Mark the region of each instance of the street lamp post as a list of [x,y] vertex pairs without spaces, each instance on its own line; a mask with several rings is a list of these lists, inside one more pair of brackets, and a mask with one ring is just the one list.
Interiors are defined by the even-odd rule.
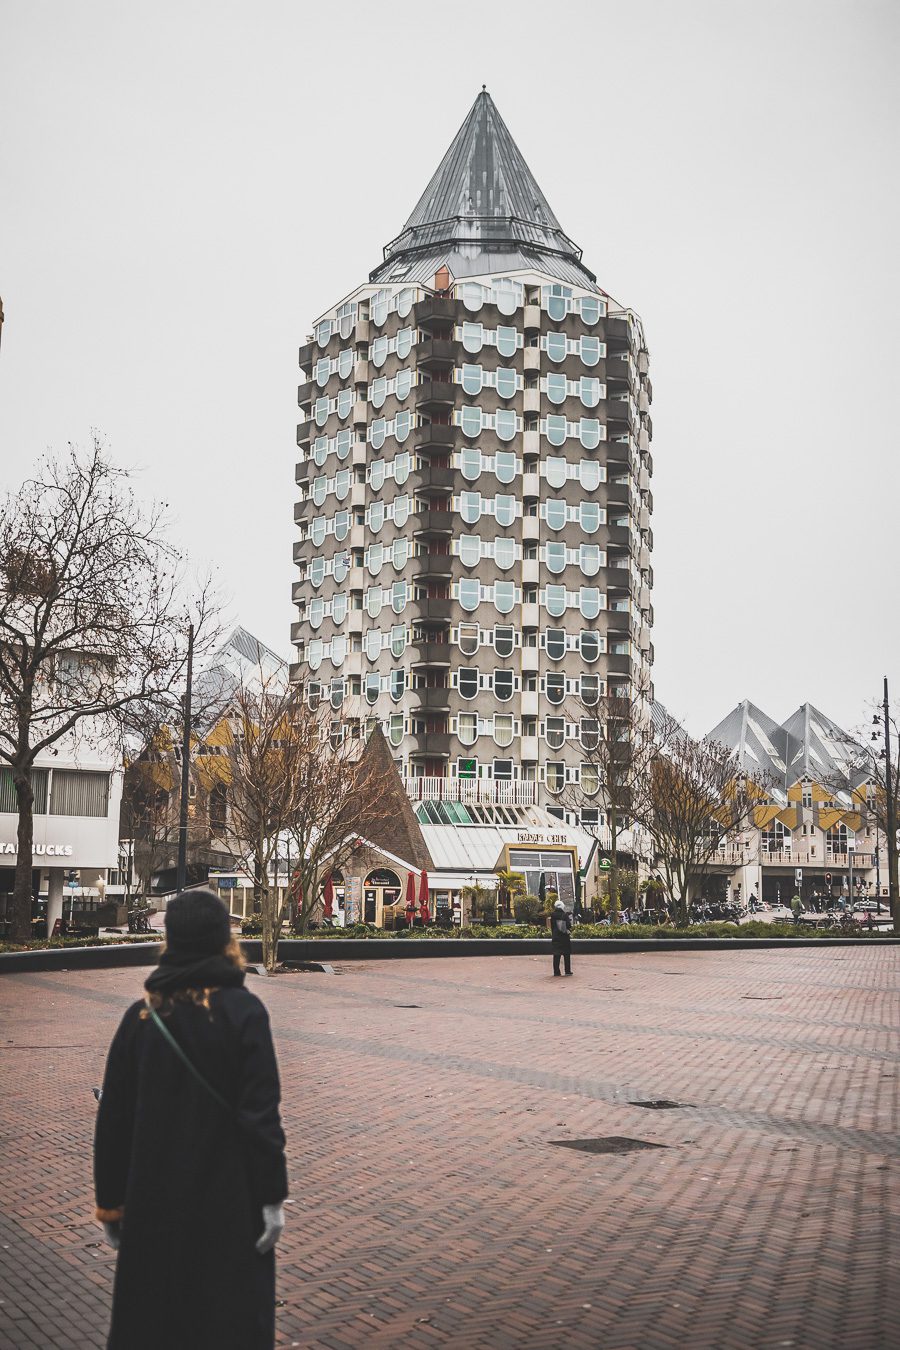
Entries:
[[879,831],[877,818],[876,814],[875,831],[875,853],[877,913],[881,915],[881,891],[880,868],[880,854]]
[[191,714],[194,627],[191,622],[188,631],[187,673],[185,696],[183,702],[181,785],[176,883],[176,891],[180,893],[186,886],[186,859],[187,849]]
[[900,931],[900,899],[898,895],[896,807],[891,759],[888,681],[885,676],[883,689],[884,751],[885,764],[887,845],[888,849],[888,881],[890,906],[895,932]]

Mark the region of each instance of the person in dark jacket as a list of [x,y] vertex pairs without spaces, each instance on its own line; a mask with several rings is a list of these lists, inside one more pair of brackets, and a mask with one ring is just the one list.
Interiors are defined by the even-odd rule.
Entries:
[[[211,891],[195,891],[176,896],[166,911],[166,945],[158,967],[145,982],[146,998],[127,1009],[110,1047],[96,1125],[94,1163],[97,1217],[118,1254],[108,1348],[116,1350],[271,1350],[275,1336],[275,1244],[283,1228],[287,1184],[278,1072],[267,1012],[260,1000],[244,988],[243,958],[231,935],[227,909]],[[188,1067],[153,1019],[153,1009],[194,1069]]]
[[564,958],[566,976],[570,976],[572,972],[571,965],[571,942],[572,916],[566,909],[563,901],[558,899],[555,903],[551,915],[551,937],[553,956],[553,976],[561,976],[560,965]]

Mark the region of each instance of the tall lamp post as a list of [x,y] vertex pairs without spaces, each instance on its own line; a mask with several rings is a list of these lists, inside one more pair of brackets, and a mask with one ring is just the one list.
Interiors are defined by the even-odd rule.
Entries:
[[[883,723],[884,745],[883,756],[885,767],[886,828],[889,904],[895,933],[900,932],[900,896],[898,896],[898,868],[896,804],[891,757],[888,681],[885,676],[883,687]],[[872,720],[877,725],[879,719],[877,715]],[[877,733],[873,732],[872,738],[877,740]]]
[[187,673],[185,694],[183,700],[181,784],[176,884],[176,891],[179,893],[184,890],[186,883],[186,863],[187,849],[191,714],[194,627],[191,622],[188,631]]

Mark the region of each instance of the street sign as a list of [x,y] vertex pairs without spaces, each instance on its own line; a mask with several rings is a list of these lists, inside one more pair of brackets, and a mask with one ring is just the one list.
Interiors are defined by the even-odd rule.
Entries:
[[231,889],[237,887],[237,877],[218,877],[216,880],[219,889]]
[[795,868],[795,882],[798,887],[802,884],[803,874],[802,869],[798,867],[799,868]]

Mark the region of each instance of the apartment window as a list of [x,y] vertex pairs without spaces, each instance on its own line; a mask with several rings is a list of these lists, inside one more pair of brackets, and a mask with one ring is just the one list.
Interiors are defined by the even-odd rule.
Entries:
[[791,831],[787,829],[780,821],[774,820],[767,828],[762,831],[761,838],[762,853],[767,854],[791,851],[792,841]]
[[812,786],[811,782],[804,780],[801,786],[801,803],[803,807],[811,808],[813,805]]
[[105,773],[70,770],[54,770],[52,781],[50,815],[64,816],[102,817],[108,815],[109,775]]
[[841,823],[828,830],[826,834],[826,851],[828,858],[838,854],[846,854],[848,850],[848,843],[853,841],[854,837],[845,824]]
[[[18,814],[18,806],[12,772],[9,768],[2,768],[0,772],[0,814]],[[32,769],[30,776],[35,799],[33,809],[34,814],[45,814],[47,809],[47,787],[48,777],[46,769]]]

